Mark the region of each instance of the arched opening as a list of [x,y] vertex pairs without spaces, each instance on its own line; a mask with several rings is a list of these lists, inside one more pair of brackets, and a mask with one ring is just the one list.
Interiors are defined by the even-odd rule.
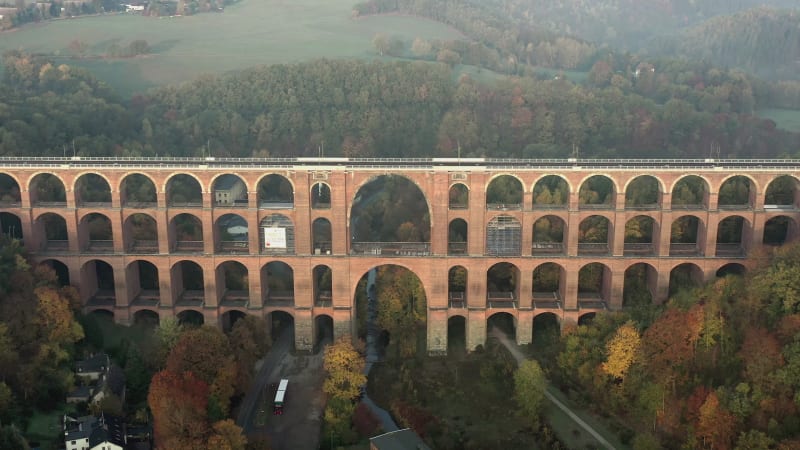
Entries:
[[23,239],[21,220],[17,215],[6,212],[0,212],[0,233],[12,239]]
[[204,317],[202,313],[198,311],[192,310],[185,310],[179,313],[178,313],[177,317],[179,324],[185,327],[201,327],[204,323]]
[[334,330],[333,317],[323,314],[315,317],[314,322],[314,326],[315,346],[319,349],[333,342],[334,338]]
[[486,236],[486,255],[491,256],[517,256],[521,255],[521,224],[516,218],[509,216],[503,215],[492,218],[487,225]]
[[203,227],[202,223],[198,217],[187,213],[177,214],[170,222],[168,233],[169,232],[171,247],[171,252],[180,253],[202,253],[204,248],[203,237]]
[[701,243],[699,238],[705,231],[701,229],[702,225],[699,218],[695,216],[687,215],[674,220],[671,226],[670,249],[669,256],[695,256],[701,253]]
[[176,301],[176,306],[202,307],[205,299],[205,291],[204,274],[202,268],[196,262],[183,260],[174,264],[171,270],[171,281],[173,292],[173,297]]
[[557,352],[561,336],[560,323],[557,315],[553,313],[548,312],[537,314],[533,319],[532,342],[533,347],[537,353],[548,353]]
[[315,307],[332,307],[332,271],[330,267],[325,265],[319,265],[313,268],[314,296]]
[[653,255],[655,246],[654,243],[654,236],[658,236],[655,221],[652,217],[641,215],[632,218],[626,222],[625,226],[624,245],[624,256],[638,256]]
[[66,191],[63,182],[55,175],[48,173],[43,173],[35,176],[31,181],[30,191],[32,205],[40,207],[63,207],[67,205],[66,198]]
[[635,177],[627,186],[625,194],[625,208],[635,210],[654,210],[660,207],[661,200],[660,183],[655,177],[648,175]]
[[739,175],[728,178],[721,186],[718,196],[718,207],[721,209],[747,209],[753,206],[752,183],[748,177]]
[[519,297],[519,292],[518,290],[520,275],[519,269],[513,264],[505,262],[492,265],[487,272],[487,308],[516,308]]
[[295,338],[294,339],[295,327],[294,317],[286,311],[273,311],[267,315],[267,322],[270,329],[272,342],[275,343],[283,339],[287,339],[291,344],[293,349]]
[[569,187],[565,179],[556,175],[549,175],[538,180],[534,186],[533,193],[533,205],[534,209],[562,209],[567,207],[569,203]]
[[449,308],[466,308],[467,305],[466,290],[468,278],[468,270],[462,266],[454,266],[449,269],[448,274],[448,292]]
[[611,243],[611,235],[613,237],[612,224],[606,217],[598,215],[594,215],[582,220],[579,226],[578,241],[578,255],[606,255],[610,253]]
[[498,333],[505,334],[512,342],[516,342],[516,330],[517,326],[516,319],[512,314],[505,312],[498,312],[491,315],[487,320],[487,335],[495,335]]
[[447,352],[449,356],[458,355],[462,355],[466,353],[466,321],[465,317],[460,315],[448,318],[447,327]]
[[94,253],[108,253],[113,252],[114,248],[112,225],[110,219],[105,215],[98,213],[90,213],[82,218],[79,225],[79,241],[82,245],[81,246],[85,252]]
[[314,255],[330,255],[332,252],[332,229],[330,221],[325,218],[316,218],[312,224],[312,247]]
[[604,309],[609,298],[611,282],[611,272],[609,268],[601,263],[590,263],[585,265],[579,270],[578,289],[578,302],[579,308],[596,309]]
[[593,322],[596,316],[596,312],[589,312],[591,313],[586,313],[579,316],[578,321],[578,326],[582,326],[589,325]]
[[216,178],[212,186],[213,199],[215,207],[232,208],[246,208],[248,205],[248,193],[246,184],[239,176],[231,174],[225,174]]
[[327,184],[323,183],[317,183],[312,186],[311,191],[311,205],[312,209],[331,209],[331,192],[330,188]]
[[121,198],[122,206],[130,208],[152,208],[157,206],[157,192],[154,182],[148,176],[141,174],[132,174],[127,176],[122,180],[121,187]]
[[595,175],[585,180],[581,186],[579,192],[579,208],[584,209],[613,209],[615,204],[614,198],[615,194],[614,184],[609,177],[602,175]]
[[49,259],[42,261],[39,265],[47,267],[54,271],[59,286],[66,286],[70,285],[70,279],[69,270],[67,266],[62,262],[54,259]]
[[566,226],[564,220],[557,216],[550,215],[539,218],[533,225],[532,248],[532,255],[560,255],[564,253],[565,247]]
[[700,286],[703,281],[703,272],[701,268],[692,263],[683,263],[673,268],[670,273],[669,292],[670,296],[675,295],[678,291],[686,289],[692,289]]
[[716,271],[716,277],[721,278],[728,276],[736,276],[743,277],[746,273],[746,269],[744,265],[736,263],[730,263],[722,266]]
[[550,262],[538,265],[532,273],[532,294],[535,308],[560,308],[566,279],[566,273],[563,267],[555,263]]
[[521,210],[523,206],[523,197],[524,189],[520,180],[513,176],[509,175],[501,175],[492,179],[487,187],[486,196],[486,206],[488,210]]
[[214,229],[215,233],[216,250],[218,253],[235,254],[245,254],[249,253],[249,234],[248,223],[243,217],[236,214],[226,214],[217,219]]
[[746,251],[745,242],[749,242],[750,227],[746,225],[747,221],[742,216],[730,216],[719,222],[716,240],[716,256],[721,257],[737,257],[745,255]]
[[129,216],[125,221],[123,225],[125,244],[128,253],[148,254],[153,253],[158,253],[158,233],[157,224],[154,218],[147,214],[137,213]]
[[468,252],[468,229],[467,222],[462,219],[455,219],[450,222],[448,230],[448,255],[466,255]]
[[767,187],[765,197],[764,208],[768,210],[773,209],[794,209],[798,203],[797,199],[798,187],[798,180],[792,176],[784,175],[776,178],[771,181]]
[[430,212],[426,198],[420,189],[411,181],[405,177],[394,175],[382,175],[363,185],[358,191],[353,203],[350,220],[351,240],[351,253],[360,254],[371,254],[387,256],[421,256],[428,255],[430,251]]
[[258,206],[263,209],[292,209],[294,206],[294,188],[286,177],[276,174],[270,174],[261,179],[258,184],[257,194]]
[[62,216],[54,213],[46,213],[39,216],[36,220],[35,225],[38,235],[43,237],[41,244],[41,250],[47,252],[53,252],[66,251],[69,249],[68,234],[66,222]]
[[293,269],[285,263],[280,261],[273,261],[264,265],[261,270],[261,283],[263,294],[264,304],[268,306],[277,306],[290,307],[294,306],[294,284]]
[[246,316],[244,312],[237,310],[231,310],[222,314],[220,319],[223,332],[227,334],[231,332],[235,324]]
[[104,261],[98,260],[90,260],[83,265],[81,269],[81,278],[80,289],[83,298],[88,299],[87,306],[109,306],[113,307],[115,304],[115,275],[112,267]]
[[145,310],[140,310],[134,313],[134,322],[133,320],[135,326],[150,329],[154,329],[158,327],[160,320],[159,315],[157,312],[147,309],[143,309]]
[[157,306],[160,301],[160,290],[159,275],[157,267],[148,261],[138,260],[128,264],[126,271],[126,286],[128,290],[132,305],[139,306]]
[[190,208],[198,208],[203,206],[202,192],[202,188],[197,179],[187,174],[178,174],[169,178],[166,187],[166,194],[167,204],[169,207]]
[[218,298],[220,298],[223,306],[236,307],[244,307],[248,306],[249,300],[249,285],[248,270],[242,263],[235,261],[227,261],[222,263],[217,267],[216,274],[216,284],[218,292]]
[[790,240],[797,235],[797,224],[793,219],[787,216],[777,216],[766,221],[763,236],[763,244],[776,246],[781,245]]
[[16,180],[8,174],[0,173],[0,207],[16,207],[21,205],[21,194],[20,187]]
[[623,300],[622,304],[624,308],[646,306],[652,304],[655,298],[658,275],[657,270],[649,264],[645,263],[639,263],[631,265],[627,268],[624,274],[623,296]]
[[461,210],[468,209],[469,205],[469,191],[466,185],[460,183],[456,183],[451,186],[449,190],[449,209],[454,210]]
[[709,188],[707,182],[701,177],[694,175],[689,175],[682,178],[674,185],[671,196],[671,209],[696,210],[706,209],[708,205]]
[[110,207],[112,203],[111,196],[111,190],[107,181],[101,176],[97,174],[89,173],[80,176],[75,183],[76,202],[78,206],[89,207]]
[[113,311],[106,309],[93,309],[87,314],[94,319],[100,321],[107,323],[114,323],[114,315]]
[[270,214],[261,220],[259,226],[260,233],[259,234],[261,253],[275,255],[295,253],[295,230],[292,221],[286,216],[279,214]]

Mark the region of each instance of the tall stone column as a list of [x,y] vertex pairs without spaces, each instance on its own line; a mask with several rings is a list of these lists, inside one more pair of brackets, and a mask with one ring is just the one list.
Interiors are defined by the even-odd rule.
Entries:
[[448,324],[447,309],[429,309],[427,321],[427,350],[429,355],[446,355],[448,348]]
[[533,311],[528,310],[526,311],[518,311],[516,333],[516,340],[518,345],[525,345],[532,342],[533,322]]
[[484,310],[470,310],[468,313],[468,317],[466,323],[467,345],[467,351],[473,351],[480,345],[484,345],[486,341],[486,315]]
[[431,253],[434,255],[447,255],[448,251],[448,238],[449,224],[448,220],[449,200],[449,189],[450,181],[448,172],[438,171],[429,176],[430,180],[428,184],[426,195],[429,201],[431,229]]
[[297,308],[294,312],[295,340],[295,349],[299,352],[311,352],[313,349],[314,336],[313,335],[313,319],[311,309],[303,309]]

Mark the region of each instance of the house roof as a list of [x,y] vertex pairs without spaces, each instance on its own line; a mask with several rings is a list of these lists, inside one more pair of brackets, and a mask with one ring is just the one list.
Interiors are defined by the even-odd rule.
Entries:
[[413,430],[408,429],[399,430],[383,434],[370,439],[370,444],[379,450],[431,450]]
[[66,416],[65,415],[64,430],[65,441],[84,439],[88,438],[91,433],[97,426],[98,418],[91,416],[83,416],[76,419]]
[[108,354],[103,353],[98,353],[82,361],[80,361],[76,364],[77,372],[82,373],[101,372],[105,371],[109,364]]
[[124,423],[120,418],[113,416],[103,415],[99,423],[100,425],[93,429],[89,437],[89,448],[93,448],[100,444],[109,442],[118,446],[124,447],[125,441]]
[[92,387],[88,386],[78,386],[66,396],[69,398],[84,399],[88,399],[92,394]]

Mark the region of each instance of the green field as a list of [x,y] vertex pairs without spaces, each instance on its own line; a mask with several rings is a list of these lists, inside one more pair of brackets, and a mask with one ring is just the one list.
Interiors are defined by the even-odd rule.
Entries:
[[756,114],[761,117],[770,119],[776,122],[777,126],[782,129],[795,132],[800,132],[800,110],[794,110],[773,108],[757,109]]
[[[160,18],[126,14],[58,20],[26,27],[0,35],[0,52],[14,49],[55,55],[65,63],[85,67],[125,95],[159,85],[190,80],[202,74],[216,74],[263,64],[300,62],[320,58],[371,58],[376,57],[371,40],[377,32],[399,37],[409,43],[416,37],[428,39],[450,39],[463,38],[458,31],[441,23],[421,18],[391,15],[351,18],[352,7],[356,0],[244,0],[219,14],[208,13],[184,17]],[[111,60],[72,59],[67,48],[71,41],[78,40],[87,44],[90,54],[101,55],[114,41],[123,46],[136,39],[145,39],[155,52],[145,57]]]

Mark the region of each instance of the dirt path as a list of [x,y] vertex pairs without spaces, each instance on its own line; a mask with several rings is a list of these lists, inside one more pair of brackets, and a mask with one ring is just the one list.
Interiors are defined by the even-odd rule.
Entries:
[[[567,406],[556,398],[550,391],[556,389],[548,384],[544,394],[547,399],[566,414],[578,425],[582,428],[607,449],[616,450],[616,448],[599,433],[582,419]],[[498,339],[509,351],[519,364],[528,359],[515,343],[510,340],[506,334],[496,327],[489,333],[494,337]]]

